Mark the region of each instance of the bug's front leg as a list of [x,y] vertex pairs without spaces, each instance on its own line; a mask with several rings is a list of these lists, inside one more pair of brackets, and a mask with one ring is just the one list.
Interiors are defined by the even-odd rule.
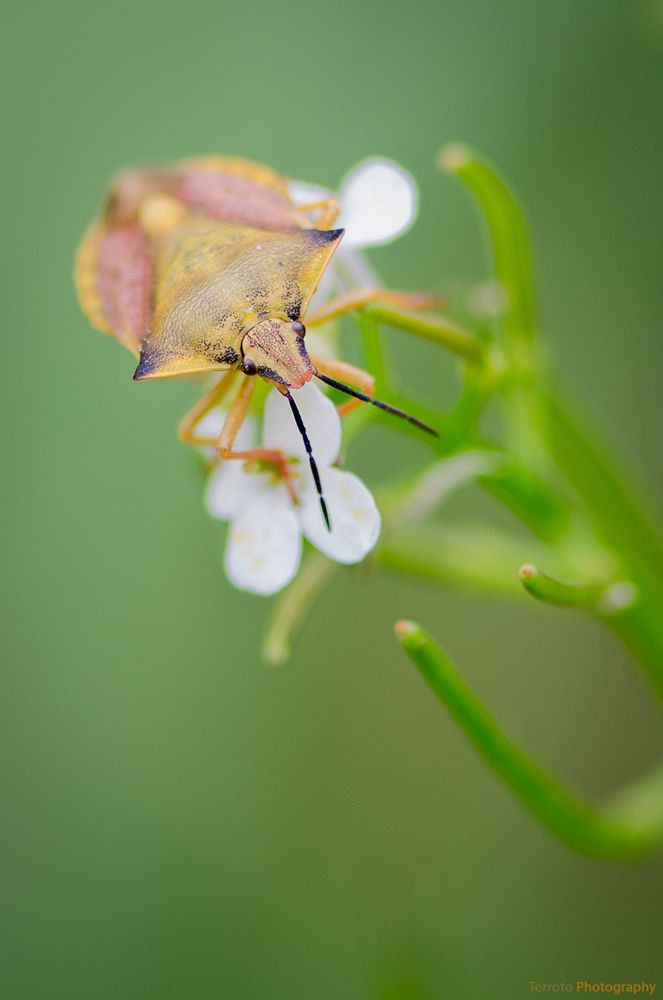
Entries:
[[277,466],[290,496],[294,504],[298,504],[298,498],[294,489],[288,459],[282,450],[257,447],[239,451],[233,451],[233,445],[238,432],[248,412],[255,386],[255,379],[247,377],[240,388],[239,392],[229,410],[216,445],[218,450],[219,456],[222,460],[263,461],[271,462]]
[[178,433],[181,440],[188,444],[206,446],[217,446],[217,437],[205,438],[196,434],[196,428],[200,421],[219,403],[223,400],[234,383],[238,372],[232,369],[221,376],[220,380],[183,416],[178,429]]
[[414,293],[398,291],[392,291],[380,288],[366,288],[352,291],[342,295],[326,304],[317,311],[307,316],[305,320],[307,327],[323,323],[340,317],[350,312],[362,309],[374,303],[379,303],[402,309],[416,310],[437,308],[446,300],[442,297],[433,293]]
[[[316,368],[320,372],[338,380],[349,383],[364,392],[372,398],[375,393],[375,377],[368,372],[344,361],[337,359],[313,357],[311,359]],[[343,417],[362,405],[362,401],[357,399],[351,399],[339,405],[337,409],[339,416]]]
[[333,198],[328,198],[297,206],[298,211],[307,215],[314,211],[320,212],[314,223],[316,229],[325,230],[330,229],[338,217],[340,211],[340,207],[337,201]]

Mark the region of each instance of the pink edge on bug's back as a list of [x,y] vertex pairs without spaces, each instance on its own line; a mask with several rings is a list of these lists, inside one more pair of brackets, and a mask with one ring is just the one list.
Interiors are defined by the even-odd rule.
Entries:
[[253,177],[201,170],[188,173],[182,180],[177,189],[177,197],[188,206],[206,214],[227,221],[273,230],[297,228],[301,226],[297,213],[287,195],[259,183]]
[[120,342],[135,354],[139,353],[141,342],[148,332],[150,323],[150,299],[153,262],[147,239],[142,229],[136,224],[129,224],[108,232],[101,241],[98,260],[99,276],[99,291],[103,309],[114,332]]

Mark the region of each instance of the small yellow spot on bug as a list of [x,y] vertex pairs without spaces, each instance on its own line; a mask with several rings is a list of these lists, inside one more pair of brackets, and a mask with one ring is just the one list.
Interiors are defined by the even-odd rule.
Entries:
[[176,225],[184,215],[184,206],[174,198],[166,194],[156,194],[148,198],[140,207],[139,220],[142,227],[149,236],[153,238],[161,236]]

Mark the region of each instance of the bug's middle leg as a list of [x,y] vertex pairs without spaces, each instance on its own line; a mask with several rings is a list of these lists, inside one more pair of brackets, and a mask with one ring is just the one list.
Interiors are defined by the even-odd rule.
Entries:
[[350,312],[362,309],[374,303],[378,303],[402,309],[411,310],[429,309],[439,307],[444,300],[441,296],[431,293],[415,293],[396,291],[379,288],[363,288],[346,293],[327,303],[318,310],[306,317],[305,322],[307,326],[317,325],[340,317]]
[[293,485],[288,458],[282,450],[258,447],[237,451],[233,450],[234,441],[241,426],[247,415],[255,387],[255,379],[247,377],[240,388],[239,392],[228,412],[216,445],[221,460],[263,461],[271,462],[277,466],[290,496],[295,505],[299,502]]
[[[338,359],[315,357],[311,356],[311,360],[318,371],[340,381],[347,382],[359,389],[372,398],[375,393],[375,379],[373,375],[366,371],[347,362]],[[363,405],[362,400],[352,399],[340,404],[337,408],[338,415],[342,417]]]
[[219,381],[185,414],[180,423],[178,430],[180,439],[187,444],[213,446],[217,445],[217,437],[205,438],[196,434],[196,428],[200,421],[219,403],[223,400],[234,383],[238,372],[231,370],[223,374]]

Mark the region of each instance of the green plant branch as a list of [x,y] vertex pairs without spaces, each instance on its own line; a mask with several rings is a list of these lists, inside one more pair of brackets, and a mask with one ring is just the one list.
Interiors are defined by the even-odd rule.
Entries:
[[613,577],[611,581],[578,585],[563,583],[541,572],[529,563],[520,569],[520,579],[525,590],[542,602],[565,607],[582,607],[594,613],[607,624],[646,670],[657,693],[663,698],[663,676],[661,670],[661,651],[663,647],[663,624],[660,613],[660,605],[653,603],[650,593],[642,594],[632,581]]
[[579,415],[560,397],[549,392],[544,399],[549,412],[547,433],[550,449],[559,466],[582,498],[598,531],[612,545],[641,573],[658,581],[658,585],[663,587],[663,541],[660,530],[654,526],[653,519],[640,500],[625,486],[623,477],[583,425]]
[[438,159],[439,166],[445,172],[458,177],[478,202],[488,229],[493,261],[495,277],[506,293],[507,305],[502,325],[507,353],[512,360],[530,362],[529,348],[533,343],[537,327],[537,317],[529,238],[524,216],[516,197],[497,171],[468,147],[460,144],[451,144],[441,150]]
[[382,387],[390,385],[391,381],[388,362],[377,317],[364,310],[356,314],[355,318],[359,327],[364,355],[367,370],[374,376],[378,396]]
[[540,350],[536,344],[537,318],[529,239],[524,216],[516,197],[497,171],[468,147],[455,144],[446,147],[440,152],[438,161],[441,169],[459,178],[477,201],[487,227],[495,278],[505,293],[506,306],[500,319],[498,343],[503,353],[507,375],[502,386],[506,435],[514,454],[530,470],[545,471],[546,455],[541,441],[542,427],[542,411],[535,388],[541,369]]
[[292,644],[305,620],[309,611],[337,571],[341,569],[339,565],[317,552],[309,551],[305,559],[300,573],[280,597],[275,607],[263,641],[262,655],[264,660],[271,666],[280,666],[289,659]]
[[484,348],[481,342],[476,336],[445,317],[428,318],[418,314],[412,314],[393,308],[375,305],[366,308],[365,313],[383,324],[397,328],[438,345],[468,361],[479,361],[483,355]]
[[[517,568],[522,562],[524,553],[532,550],[531,540],[515,538],[505,532],[482,523],[426,524],[413,522],[393,531],[388,530],[376,554],[377,561],[383,567],[416,576],[439,584],[491,594],[519,598],[523,593],[517,579]],[[538,553],[542,559],[550,556],[550,552],[542,547]]]
[[[505,294],[506,307],[497,324],[495,339],[469,332],[447,318],[416,315],[374,305],[358,316],[365,356],[383,398],[438,427],[440,438],[425,439],[439,458],[421,473],[388,484],[379,500],[385,515],[382,541],[374,557],[380,565],[442,584],[515,597],[528,593],[546,603],[588,610],[607,624],[643,664],[663,697],[663,538],[568,404],[553,392],[537,335],[537,321],[528,236],[521,208],[507,185],[490,166],[465,147],[452,146],[441,153],[441,167],[459,177],[480,205],[487,225],[495,277]],[[566,790],[509,740],[431,637],[415,624],[400,623],[399,638],[432,687],[490,766],[549,829],[582,852],[609,857],[629,857],[648,852],[663,839],[663,767],[623,791],[610,805],[592,806]],[[397,328],[444,347],[462,359],[463,389],[455,409],[441,416],[406,397],[389,369],[382,342],[382,324]],[[527,540],[482,524],[443,525],[430,519],[448,490],[472,478],[509,508],[536,536]],[[288,655],[292,637],[331,576],[334,565],[319,557],[312,559],[278,604],[264,649],[270,662],[281,662]],[[493,396],[501,400],[505,443],[488,441],[478,422]],[[364,407],[346,421],[346,442],[378,416],[373,407]],[[518,580],[517,568],[532,557],[567,579],[584,579],[582,584],[564,583],[527,565]],[[406,424],[401,430],[421,436]]]
[[463,679],[445,653],[421,627],[411,622],[397,623],[396,632],[401,645],[416,664],[435,693],[489,766],[514,792],[529,810],[555,834],[581,852],[591,855],[614,858],[629,858],[649,853],[663,839],[663,777],[659,771],[624,793],[612,807],[601,808],[587,804],[563,787],[511,741]]
[[566,536],[570,529],[574,516],[567,499],[539,476],[518,464],[514,464],[510,454],[499,469],[491,473],[486,473],[480,477],[481,484],[527,526],[538,537],[550,543]]
[[604,600],[608,604],[611,585],[607,582],[584,584],[570,584],[561,582],[550,576],[541,572],[533,564],[529,563],[522,566],[519,572],[521,582],[525,590],[542,602],[565,607],[581,607],[595,609],[599,607]]

